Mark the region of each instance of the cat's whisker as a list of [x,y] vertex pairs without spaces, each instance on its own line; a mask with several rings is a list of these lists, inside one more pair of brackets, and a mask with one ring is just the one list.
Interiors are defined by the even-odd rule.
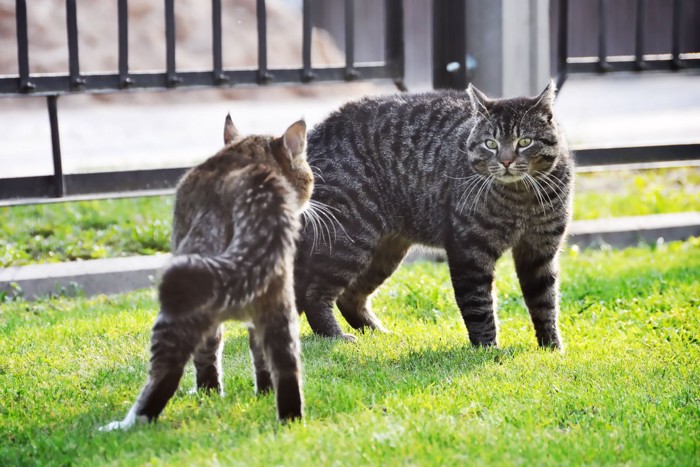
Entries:
[[[328,236],[328,240],[329,250],[332,251],[332,246],[330,229],[332,226],[333,232],[333,240],[337,239],[337,233],[335,227],[331,219],[329,222],[329,214],[325,211],[317,206],[315,212],[320,225],[322,242],[326,243],[326,233]],[[330,222],[331,226],[329,228],[328,223]]]
[[[554,188],[557,195],[561,195],[566,189],[567,191],[567,186],[565,182],[555,175],[551,173],[543,172],[536,172],[539,174],[545,179],[551,182]],[[560,199],[561,201],[561,196]]]
[[468,215],[471,215],[475,209],[476,205],[478,201],[478,195],[483,187],[485,186],[488,180],[488,178],[492,175],[489,175],[489,176],[482,179],[479,184],[478,187],[475,192],[475,195],[472,199],[472,201],[467,212]]
[[328,205],[317,200],[312,199],[310,202],[319,207],[323,209],[329,209],[337,212],[341,211],[338,208]]
[[477,174],[462,181],[459,185],[460,188],[464,190],[484,176]]
[[312,251],[315,251],[316,246],[320,246],[327,241],[325,239],[325,234],[323,226],[323,222],[321,218],[316,207],[312,205],[313,220],[314,232],[314,238],[312,244]]
[[530,175],[526,173],[527,176],[525,178],[531,185],[534,188],[538,203],[542,209],[542,213],[546,213],[546,208],[544,204],[545,202],[543,197],[541,193],[540,194],[540,189],[539,185],[535,183],[535,179]]
[[558,185],[555,181],[548,178],[546,173],[538,172],[538,173],[543,175],[539,180],[546,184],[553,192],[557,197],[559,199],[560,203],[565,204],[565,203],[560,194],[562,189],[561,185]]
[[309,223],[312,227],[313,233],[312,245],[309,255],[315,250],[315,246],[318,235],[317,226],[316,224],[315,213],[310,203],[310,207],[303,213],[304,217],[308,222],[308,224],[305,224],[304,229]]
[[315,166],[309,164],[310,169],[311,169],[314,176],[315,177],[319,179],[323,182],[325,183],[325,181],[322,175],[321,169],[319,167]]
[[460,181],[458,184],[459,189],[461,189],[465,195],[465,196],[460,197],[460,202],[463,197],[466,197],[467,190],[480,180],[483,176],[479,174],[475,174]]
[[[323,203],[316,200],[311,200],[311,202],[320,216],[321,214],[330,222],[332,227],[334,231],[334,235],[337,235],[336,230],[336,224],[337,224],[352,244],[354,241],[347,232],[344,227],[342,223],[338,221],[337,217],[331,211],[341,212],[336,208]],[[330,237],[330,231],[329,234]]]
[[[471,198],[471,203],[466,211],[469,216],[474,211],[479,198],[479,194],[487,184],[489,180],[493,175],[489,174],[488,176],[480,178],[476,184],[471,188],[470,193],[474,190],[474,186],[477,189],[474,191],[475,195],[474,197],[467,196],[467,201]],[[466,200],[465,203],[466,206]]]
[[469,197],[473,190],[478,186],[480,181],[485,178],[481,174],[476,174],[474,179],[472,179],[465,183],[467,186],[463,188],[463,193],[460,197],[458,204],[458,212],[462,213],[465,206],[466,208],[466,203],[469,201],[470,197]]
[[477,193],[475,201],[472,206],[472,209],[475,210],[478,204],[481,199],[482,193],[485,195],[484,200],[488,199],[488,194],[490,191],[492,184],[496,177],[496,174],[491,174],[482,185],[482,187]]
[[[480,178],[478,182],[474,185],[472,190],[467,194],[467,201],[471,196],[473,191],[474,196],[470,207],[467,212],[471,213],[474,210],[472,209],[478,201],[478,194],[488,181],[493,175],[489,174],[488,176]],[[466,205],[466,199],[465,202]]]
[[539,180],[533,177],[534,182],[541,188],[541,192],[547,199],[552,210],[554,210],[554,204],[549,193],[546,188],[539,182],[544,180]]
[[463,181],[472,179],[481,176],[478,174],[473,174],[467,177],[453,177],[449,175],[445,174],[444,176],[449,179]]
[[536,186],[532,183],[530,174],[526,174],[526,175],[523,179],[526,183],[528,185],[532,187],[534,191],[535,196],[538,203],[541,206],[539,193]]

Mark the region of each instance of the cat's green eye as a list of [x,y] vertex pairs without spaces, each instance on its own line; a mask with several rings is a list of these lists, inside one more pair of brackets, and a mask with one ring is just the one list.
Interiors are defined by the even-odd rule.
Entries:
[[518,146],[522,148],[529,146],[532,142],[532,140],[533,139],[525,137],[527,138],[521,138],[518,142]]
[[487,148],[492,149],[497,149],[498,145],[497,142],[491,139],[487,139],[484,143]]

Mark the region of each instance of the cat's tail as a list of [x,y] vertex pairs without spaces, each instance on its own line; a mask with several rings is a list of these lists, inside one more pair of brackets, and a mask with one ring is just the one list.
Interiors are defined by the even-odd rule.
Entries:
[[159,296],[163,313],[172,316],[183,316],[203,308],[223,308],[244,306],[256,297],[266,292],[271,282],[285,273],[292,274],[291,270],[297,233],[299,229],[295,206],[290,206],[288,200],[295,196],[287,183],[267,168],[258,166],[247,170],[231,189],[233,227],[234,231],[231,241],[224,252],[216,256],[203,256],[196,254],[175,256],[165,270],[159,288]]

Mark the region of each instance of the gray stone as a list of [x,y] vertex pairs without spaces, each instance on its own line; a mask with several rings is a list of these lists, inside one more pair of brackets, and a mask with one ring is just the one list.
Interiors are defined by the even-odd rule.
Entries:
[[[144,256],[13,267],[0,270],[0,290],[13,294],[19,286],[24,297],[31,300],[78,288],[87,296],[99,294],[116,294],[152,286],[157,280],[159,272],[171,255]],[[681,213],[576,221],[570,225],[568,243],[584,248],[608,245],[614,247],[636,246],[640,243],[657,243],[661,237],[664,241],[683,240],[693,236],[700,236],[700,212]],[[444,251],[439,249],[414,248],[408,255],[406,263],[423,260],[434,261],[445,261]]]
[[584,248],[608,245],[615,247],[623,247],[632,246],[642,243],[655,243],[661,239],[665,241],[684,240],[693,236],[700,236],[700,212],[664,214],[579,221],[573,222],[569,232],[569,244],[574,244]]
[[13,294],[19,288],[26,299],[34,299],[51,295],[78,288],[87,296],[99,294],[115,294],[151,286],[157,278],[157,274],[171,255],[161,254],[160,255],[131,257],[21,266],[0,269],[0,290]]

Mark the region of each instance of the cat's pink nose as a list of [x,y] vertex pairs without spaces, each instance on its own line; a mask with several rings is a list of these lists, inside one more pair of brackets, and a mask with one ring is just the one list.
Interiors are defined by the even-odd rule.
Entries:
[[508,168],[512,162],[512,160],[503,160],[502,162],[501,160],[502,165],[506,168]]

